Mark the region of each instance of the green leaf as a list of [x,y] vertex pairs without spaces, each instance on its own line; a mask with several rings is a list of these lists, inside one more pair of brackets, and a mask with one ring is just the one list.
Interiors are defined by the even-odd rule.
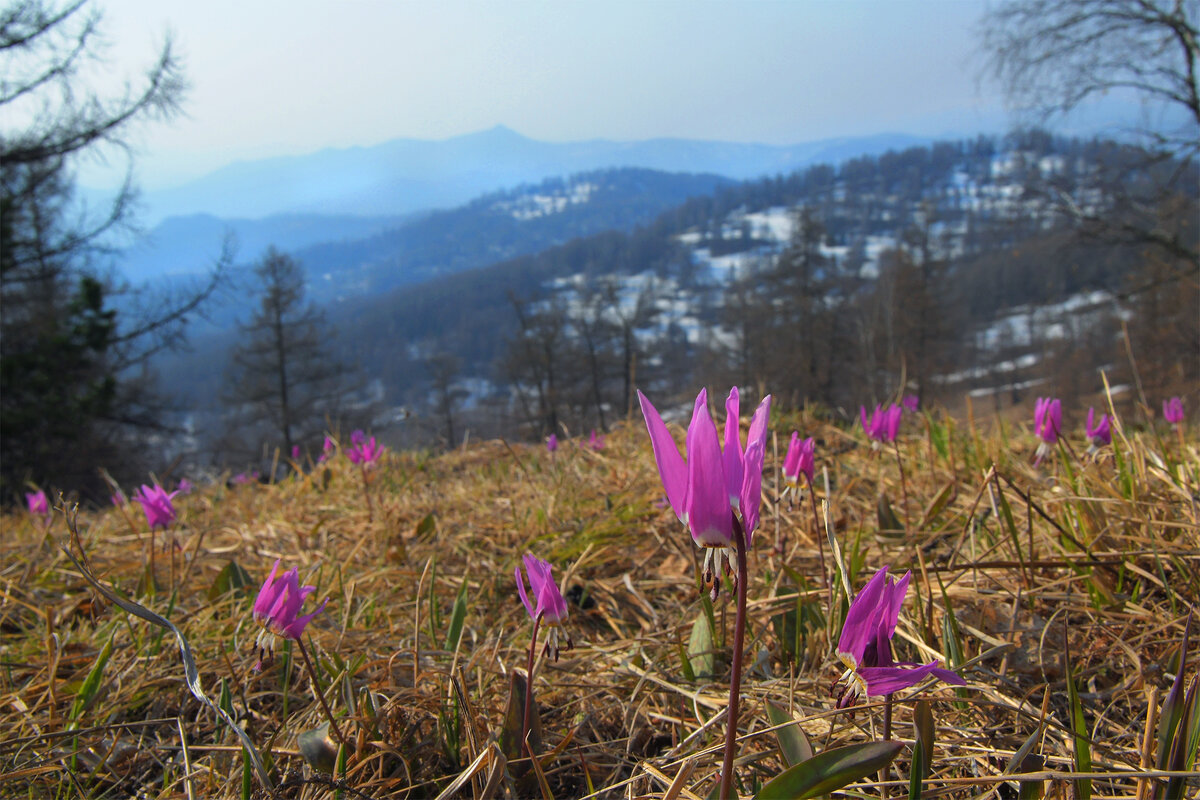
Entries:
[[[1074,736],[1075,771],[1081,773],[1087,773],[1092,771],[1092,765],[1090,747],[1082,706],[1070,666],[1068,663],[1066,678],[1070,710],[1071,726]],[[1090,779],[1082,779],[1076,782],[1076,796],[1081,800],[1091,800],[1092,783]]]
[[692,628],[687,654],[691,669],[694,675],[700,678],[711,678],[715,671],[715,658],[713,640],[713,632],[708,617],[702,614],[697,619]]
[[934,748],[935,725],[929,701],[923,699],[916,703],[913,710],[913,722],[915,738],[918,744],[923,746],[923,759],[914,759],[914,765],[919,767],[922,774],[922,780],[927,776],[932,766],[932,759]]
[[95,663],[77,693],[69,713],[70,722],[68,729],[75,730],[79,719],[87,708],[93,703],[99,690],[103,671],[112,653],[114,633],[109,639],[99,654]]
[[882,492],[878,495],[877,506],[877,515],[878,533],[887,536],[898,536],[904,534],[904,526],[895,513],[886,494]]
[[786,764],[790,767],[812,758],[813,754],[813,749],[806,735],[798,723],[788,711],[769,699],[767,705],[768,714],[773,726],[780,726],[775,731],[781,753]]
[[448,629],[444,649],[451,652],[457,649],[463,630],[467,608],[467,583],[464,578],[454,604]]
[[900,742],[889,741],[858,744],[831,749],[789,768],[765,784],[758,796],[759,800],[802,800],[826,794],[845,787],[855,781],[873,774],[890,765],[903,746]]
[[219,573],[207,592],[207,597],[210,602],[215,602],[227,593],[232,591],[236,591],[241,594],[248,595],[253,584],[253,580],[247,571],[231,559]]
[[957,496],[956,486],[954,482],[948,482],[929,504],[924,513],[921,527],[927,527]]
[[432,537],[436,531],[436,517],[432,511],[422,518],[415,527],[414,536],[418,541],[423,540],[428,537]]

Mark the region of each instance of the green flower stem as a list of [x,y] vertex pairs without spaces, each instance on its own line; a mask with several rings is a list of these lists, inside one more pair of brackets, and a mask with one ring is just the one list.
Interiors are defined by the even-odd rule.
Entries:
[[524,708],[522,720],[521,743],[527,750],[531,759],[536,757],[528,743],[527,739],[532,712],[533,676],[538,632],[542,615],[535,616],[527,663],[527,683],[524,700]]

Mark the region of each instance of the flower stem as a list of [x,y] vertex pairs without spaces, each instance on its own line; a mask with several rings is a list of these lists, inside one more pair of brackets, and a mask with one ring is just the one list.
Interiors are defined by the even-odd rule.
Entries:
[[815,500],[815,487],[810,480],[809,489],[810,504],[814,521],[814,536],[818,543],[820,563],[823,587],[827,590],[828,598],[828,606],[832,614],[833,600],[832,582],[829,576],[826,564],[823,545],[825,532],[823,531]]
[[521,743],[527,750],[531,759],[536,757],[528,743],[527,739],[532,710],[533,678],[537,640],[542,614],[539,613],[535,618],[528,656],[526,686],[524,701],[524,708],[522,720]]
[[[892,724],[893,698],[892,694],[885,695],[883,727],[883,741],[890,741]],[[888,796],[888,788],[887,783],[890,777],[890,766],[885,764],[880,771],[880,776],[882,797],[886,800]]]
[[308,654],[302,639],[298,638],[296,640],[308,670],[313,684],[314,693],[318,698],[331,727],[340,743],[348,746],[348,741],[341,732],[323,694],[314,666]]
[[747,597],[748,572],[745,536],[741,525],[735,515],[733,523],[733,537],[735,541],[737,560],[737,609],[735,619],[733,658],[730,680],[729,704],[727,710],[727,725],[721,781],[720,799],[727,800],[733,799],[733,768],[737,734],[742,663]]
[[365,464],[361,467],[361,471],[363,483],[363,490],[368,510],[368,514],[369,522],[373,522],[374,517],[373,512],[373,505],[369,489],[366,467]]
[[904,522],[906,533],[911,527],[909,513],[909,497],[907,487],[906,478],[902,461],[898,442],[894,440],[893,444],[898,464],[902,486],[904,507]]

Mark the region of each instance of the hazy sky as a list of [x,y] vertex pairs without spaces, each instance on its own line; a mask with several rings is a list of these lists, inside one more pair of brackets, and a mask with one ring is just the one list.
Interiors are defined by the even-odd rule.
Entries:
[[372,145],[396,137],[439,139],[502,125],[541,140],[686,138],[783,143],[891,131],[959,134],[999,124],[1002,106],[992,86],[977,82],[981,67],[974,30],[985,5],[979,0],[795,0],[791,2],[712,2],[652,0],[589,2],[331,2],[101,0],[114,79],[129,78],[148,63],[169,30],[184,61],[191,85],[182,119],[145,129],[137,177],[147,189],[195,176],[236,159],[303,153],[329,147]]

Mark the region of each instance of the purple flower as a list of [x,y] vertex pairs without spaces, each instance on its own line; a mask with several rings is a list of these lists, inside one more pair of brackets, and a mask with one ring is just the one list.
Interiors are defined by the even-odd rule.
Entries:
[[1178,396],[1175,396],[1163,401],[1163,415],[1167,422],[1173,425],[1177,425],[1183,422],[1184,418],[1184,411],[1182,398]]
[[1091,450],[1102,446],[1111,444],[1112,437],[1111,430],[1111,419],[1106,415],[1102,415],[1098,423],[1095,423],[1094,408],[1089,408],[1085,429],[1087,437],[1091,440]]
[[379,460],[386,448],[377,444],[375,437],[365,438],[360,432],[356,430],[357,439],[352,435],[352,445],[346,452],[347,457],[352,463],[360,464],[365,468]]
[[177,493],[184,495],[189,495],[195,488],[193,484],[185,478],[180,480],[177,486]]
[[127,499],[119,488],[110,497],[112,504],[118,508],[124,506],[127,501]]
[[[531,601],[526,591],[525,582],[519,565],[515,570],[515,578],[520,599],[533,620],[540,620],[551,627],[544,649],[557,661],[559,652],[558,645],[559,631],[568,618],[567,604],[553,579],[551,564],[527,553],[523,558],[525,573],[535,601]],[[563,635],[566,641],[566,649],[570,649],[572,644],[569,636],[564,630]]]
[[783,469],[784,478],[788,488],[793,489],[798,488],[800,474],[804,474],[810,486],[813,484],[815,468],[815,446],[813,436],[801,441],[798,432],[794,431],[785,458]]
[[603,449],[605,445],[605,437],[598,435],[594,429],[592,428],[589,439],[589,445],[595,452]]
[[293,461],[299,461],[301,456],[301,449],[299,445],[294,445],[291,450],[291,457]]
[[712,577],[713,549],[723,550],[727,559],[733,559],[733,534],[734,512],[739,515],[748,547],[752,546],[753,534],[758,522],[766,435],[771,396],[764,397],[752,417],[745,451],[741,448],[739,425],[739,396],[735,386],[726,401],[727,414],[724,451],[718,438],[716,427],[708,411],[706,390],[701,390],[696,399],[686,438],[686,461],[680,454],[662,418],[643,394],[638,394],[660,474],[669,503],[679,519],[689,528],[695,543],[707,549],[704,565],[706,580]]
[[1038,465],[1057,443],[1058,435],[1061,430],[1062,417],[1060,400],[1056,398],[1038,398],[1035,403],[1035,434],[1042,440],[1039,444],[1035,454],[1034,465]]
[[312,613],[302,616],[297,616],[305,599],[316,590],[314,586],[299,586],[298,569],[293,567],[281,576],[276,577],[280,562],[277,558],[253,605],[253,618],[263,626],[263,630],[256,639],[256,650],[258,657],[255,667],[256,672],[265,664],[269,664],[273,658],[276,635],[298,641],[309,621],[326,608],[328,598]]
[[318,460],[318,464],[323,462],[336,450],[336,445],[334,441],[330,436],[326,435],[324,439],[322,450],[322,454]]
[[546,447],[549,452],[554,453],[558,448],[558,439],[556,434],[552,433],[546,440]]
[[152,530],[160,526],[165,530],[176,518],[176,513],[172,501],[179,491],[168,493],[160,486],[141,485],[135,492],[133,498],[141,504],[149,526]]
[[351,435],[351,445],[358,446],[366,442],[366,437],[364,433],[361,429],[356,429]]
[[249,472],[241,472],[232,477],[232,482],[237,485],[241,485],[259,481],[260,474],[256,469]]
[[30,513],[48,518],[51,513],[48,499],[43,489],[38,489],[37,491],[26,493],[27,506]]
[[911,576],[909,571],[893,584],[888,578],[888,567],[881,568],[854,598],[849,608],[837,650],[838,655],[847,668],[843,678],[848,684],[838,699],[838,706],[843,708],[852,705],[859,694],[869,697],[887,695],[915,685],[931,675],[951,684],[962,685],[966,682],[952,671],[937,667],[937,660],[924,665],[893,662],[891,644]]
[[885,407],[878,404],[869,419],[864,407],[860,406],[860,416],[863,428],[868,437],[875,442],[882,443],[894,442],[898,433],[903,408],[889,404]]
[[901,402],[902,407],[907,411],[911,413],[915,413],[919,410],[920,402],[919,397],[915,395],[905,395]]

